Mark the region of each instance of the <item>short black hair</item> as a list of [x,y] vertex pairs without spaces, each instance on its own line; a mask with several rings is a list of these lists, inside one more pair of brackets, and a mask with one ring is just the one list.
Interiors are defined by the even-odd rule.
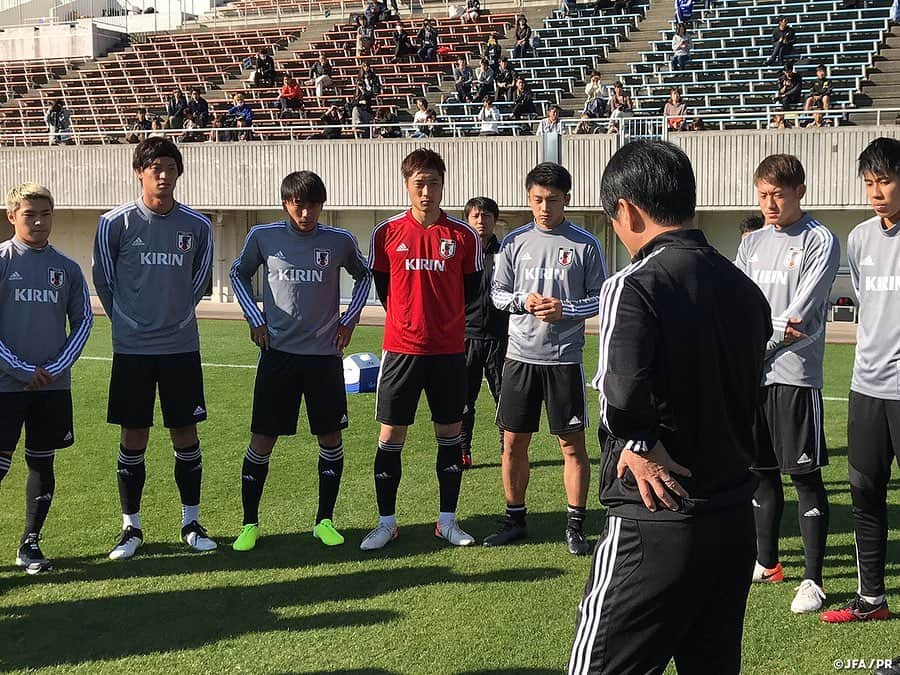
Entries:
[[529,191],[535,185],[559,190],[565,194],[570,194],[572,183],[571,175],[566,168],[558,164],[551,162],[543,162],[534,167],[526,176],[526,190]]
[[483,212],[491,214],[494,216],[495,220],[499,218],[499,207],[495,200],[488,197],[473,197],[466,203],[464,211],[465,218],[467,219],[473,209],[478,209]]
[[619,209],[618,202],[624,200],[640,208],[658,224],[666,226],[677,226],[693,218],[696,206],[696,184],[695,177],[689,158],[681,149],[671,143],[660,141],[634,141],[626,144],[614,154],[607,165],[601,178],[600,197],[603,208],[611,218],[617,218]]
[[752,215],[745,218],[740,222],[738,228],[741,235],[759,230],[763,228],[765,224],[765,222],[761,215]]
[[180,151],[173,141],[167,138],[157,137],[142,140],[136,147],[133,156],[133,161],[132,166],[135,171],[142,171],[151,165],[156,159],[165,158],[170,158],[175,160],[179,176],[183,175],[184,169],[183,160]]
[[889,176],[900,177],[900,140],[884,137],[880,137],[871,142],[858,157],[858,175],[862,177],[867,173],[877,176]]
[[287,175],[282,181],[280,190],[282,202],[324,204],[328,198],[325,186],[322,180],[316,173],[309,171],[296,171]]
[[[408,180],[414,173],[432,171],[438,173],[443,181],[446,173],[446,167],[444,162],[439,154],[431,150],[424,148],[419,148],[405,157],[401,165],[401,172],[404,180]],[[433,112],[430,108],[425,115],[431,114]]]
[[759,164],[754,173],[753,178],[754,185],[763,181],[775,186],[793,188],[797,188],[805,183],[805,170],[799,159],[795,156],[787,154],[775,154],[767,157]]

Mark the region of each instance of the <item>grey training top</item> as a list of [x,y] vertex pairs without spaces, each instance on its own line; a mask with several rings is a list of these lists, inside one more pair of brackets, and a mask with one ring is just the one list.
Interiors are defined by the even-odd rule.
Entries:
[[[607,275],[603,250],[598,240],[589,232],[566,220],[553,230],[542,229],[532,222],[511,232],[502,240],[500,253],[496,254],[491,296],[496,307],[510,312],[507,358],[523,362],[544,365],[581,363],[584,340],[584,321],[598,314],[600,289]],[[531,292],[562,300],[563,318],[555,323],[547,323],[526,312],[525,302]]]
[[94,246],[93,267],[94,285],[112,325],[113,352],[125,354],[169,354],[199,351],[199,336],[194,308],[203,296],[211,275],[212,255],[212,232],[210,221],[203,215],[178,202],[169,213],[162,215],[153,212],[139,199],[101,215]]
[[[773,332],[767,347],[763,378],[763,385],[781,384],[815,388],[822,388],[826,314],[830,291],[839,265],[840,253],[839,241],[829,229],[805,213],[798,221],[784,228],[769,226],[749,234],[740,244],[735,262],[762,290],[771,307]],[[799,318],[801,322],[797,329],[808,337],[788,346],[783,339],[790,318]]]
[[80,354],[89,336],[93,321],[87,286],[79,265],[50,245],[40,249],[33,249],[15,237],[0,244],[0,392],[20,392],[32,380],[36,367],[42,367],[54,377],[53,381],[41,390],[66,390],[70,388],[70,368]]
[[882,399],[900,400],[900,224],[896,224],[888,230],[883,229],[879,215],[861,223],[850,233],[848,243],[848,257],[853,285],[859,300],[859,317],[856,352],[851,389],[861,394]]
[[[355,326],[369,294],[371,274],[358,246],[356,238],[348,231],[320,224],[310,233],[301,233],[285,221],[252,227],[239,258],[233,264],[230,275],[234,291],[250,325],[256,327],[267,324],[271,348],[299,355],[335,355],[339,353],[333,342],[338,325]],[[347,270],[355,281],[348,310],[340,316],[340,267]],[[259,266],[264,266],[263,301],[264,312],[260,311],[255,301],[251,281]]]

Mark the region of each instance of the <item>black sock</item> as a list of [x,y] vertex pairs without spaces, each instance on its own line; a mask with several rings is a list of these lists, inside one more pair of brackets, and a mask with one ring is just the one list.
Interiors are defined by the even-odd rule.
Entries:
[[471,454],[472,442],[475,421],[475,410],[474,406],[467,404],[462,416],[461,433],[461,446],[463,454]]
[[241,486],[243,510],[244,511],[243,524],[258,524],[259,520],[258,510],[269,468],[271,453],[263,455],[255,452],[252,448],[248,447],[244,457],[242,468],[242,481]]
[[519,525],[525,525],[527,510],[525,503],[521,504],[507,504],[506,511],[507,518]]
[[456,511],[460,492],[462,476],[462,459],[461,436],[457,435],[453,437],[437,437],[438,453],[437,452],[436,471],[439,483],[440,501],[440,512],[451,513]]
[[180,449],[174,447],[175,460],[174,475],[180,494],[182,504],[188,506],[197,506],[200,502],[202,475],[202,457],[199,441],[192,446]]
[[792,476],[792,480],[798,496],[798,515],[804,550],[804,560],[805,564],[804,579],[811,579],[822,587],[822,574],[829,523],[829,505],[820,469],[812,473]]
[[759,479],[759,484],[754,494],[753,500],[757,537],[757,561],[767,569],[773,569],[778,562],[779,554],[779,531],[784,508],[784,498],[780,470],[755,471]]
[[134,514],[140,511],[142,494],[146,477],[146,470],[144,456],[146,449],[130,450],[120,444],[117,466],[117,477],[122,514]]
[[586,507],[582,507],[567,505],[567,528],[583,531],[583,526],[586,513]]
[[392,443],[379,440],[374,466],[375,485],[377,502],[380,516],[394,516],[396,511],[396,499],[400,481],[402,476],[401,452],[403,447],[403,443]]
[[26,484],[26,499],[24,536],[32,533],[39,534],[45,521],[50,508],[55,488],[54,461],[55,450],[41,451],[33,451],[25,449],[25,457],[28,468],[28,476]]
[[330,448],[319,445],[318,475],[319,473],[318,494],[318,510],[316,518],[317,525],[322,519],[333,519],[334,508],[338,496],[344,463],[343,444]]
[[9,471],[11,466],[12,458],[11,453],[9,454],[0,454],[0,483]]

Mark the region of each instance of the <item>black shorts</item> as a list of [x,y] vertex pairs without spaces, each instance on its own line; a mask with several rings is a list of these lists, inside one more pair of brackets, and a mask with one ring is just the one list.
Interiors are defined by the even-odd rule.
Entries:
[[763,400],[754,424],[756,455],[752,470],[769,470],[780,469],[783,473],[800,475],[813,472],[829,464],[823,422],[823,402],[821,390],[813,388],[776,384],[763,387]]
[[397,426],[408,426],[413,423],[421,392],[425,391],[433,421],[438,424],[453,424],[461,421],[466,401],[466,371],[465,354],[437,355],[411,355],[384,351],[379,374],[376,399],[376,419],[379,423]]
[[297,355],[272,349],[261,351],[255,379],[251,432],[268,436],[290,436],[296,434],[301,402],[305,395],[310,432],[315,435],[322,435],[348,428],[347,402],[343,372],[343,364],[340,356],[314,355]]
[[114,354],[110,384],[107,422],[129,429],[141,429],[153,426],[157,384],[164,425],[170,429],[190,426],[207,418],[201,363],[199,351],[177,354],[149,355]]
[[551,434],[562,435],[582,431],[588,427],[588,414],[584,374],[580,364],[540,365],[527,363],[507,358],[504,364],[496,421],[500,428],[515,433],[534,433],[539,430],[541,404],[545,404]]
[[70,390],[49,390],[45,391],[0,392],[0,451],[11,451],[15,449],[20,438],[23,425],[25,429],[25,446],[28,450],[39,451],[55,450],[71,446],[74,442],[72,401]]

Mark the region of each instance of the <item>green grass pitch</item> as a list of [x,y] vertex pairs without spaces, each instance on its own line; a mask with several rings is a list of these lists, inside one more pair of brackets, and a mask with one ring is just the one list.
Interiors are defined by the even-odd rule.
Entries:
[[[200,427],[204,458],[202,521],[222,545],[215,554],[191,555],[179,541],[180,517],[171,446],[162,427],[154,428],[147,456],[148,478],[142,512],[147,542],[135,560],[116,563],[105,559],[121,527],[115,476],[118,430],[104,423],[110,349],[108,321],[100,319],[73,377],[77,444],[57,456],[57,493],[44,534],[44,550],[55,562],[55,572],[30,578],[12,567],[21,526],[25,471],[21,447],[0,490],[0,549],[6,557],[0,569],[0,670],[96,673],[245,673],[494,674],[548,675],[564,671],[577,608],[590,562],[567,555],[561,540],[565,523],[560,453],[545,427],[535,438],[529,501],[531,541],[504,549],[450,548],[432,536],[437,509],[434,438],[423,401],[404,453],[404,472],[398,504],[400,539],[380,553],[364,554],[357,545],[377,519],[371,466],[377,434],[373,394],[351,396],[351,427],[345,435],[346,467],[335,519],[348,543],[328,550],[311,537],[316,497],[316,447],[301,418],[302,433],[277,445],[261,509],[263,535],[255,552],[238,555],[229,547],[241,524],[240,467],[247,440],[254,369],[206,367],[205,378],[210,419]],[[751,590],[744,644],[744,672],[753,675],[833,674],[835,658],[888,658],[900,653],[900,633],[896,622],[840,626],[822,626],[815,616],[791,616],[789,606],[802,565],[795,495],[788,487],[782,556],[789,582]],[[833,507],[825,583],[830,605],[850,597],[856,586],[846,461],[846,402],[826,401],[827,436],[833,462],[824,475]],[[503,506],[492,412],[485,386],[474,454],[477,468],[465,474],[459,514],[464,527],[480,539],[492,531]],[[254,365],[256,356],[243,322],[202,322],[203,359],[208,363]],[[891,524],[887,586],[891,605],[900,611],[900,481],[893,479],[889,495]],[[825,397],[846,398],[852,361],[852,346],[828,346]],[[349,351],[380,351],[380,328],[359,328]],[[595,539],[603,525],[593,477],[587,527]],[[590,376],[596,363],[596,337],[588,339],[586,370]],[[600,452],[592,429],[589,446],[594,466]]]

